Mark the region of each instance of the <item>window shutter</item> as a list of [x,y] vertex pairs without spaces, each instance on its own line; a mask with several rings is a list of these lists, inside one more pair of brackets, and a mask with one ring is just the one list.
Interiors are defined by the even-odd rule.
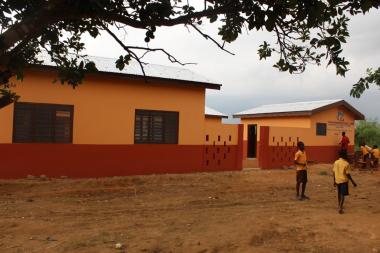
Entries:
[[14,127],[13,142],[30,143],[34,142],[39,143],[72,143],[72,132],[73,106],[67,105],[44,104],[30,103],[16,103],[14,113]]
[[146,110],[136,109],[135,114],[135,143],[170,143],[174,144],[178,143],[178,112],[172,112],[160,111]]
[[142,116],[137,114],[136,112],[135,119],[135,141],[137,142],[141,142],[142,140]]
[[55,123],[54,130],[55,142],[62,143],[71,143],[71,134],[72,112],[68,110],[68,108],[65,110],[60,109],[55,111]]
[[325,123],[316,123],[316,135],[319,136],[326,136],[327,134],[327,124]]
[[47,105],[35,105],[33,109],[34,133],[34,142],[43,143],[52,143],[53,141],[54,134],[53,129],[54,131],[53,124],[54,118],[53,111],[51,107]]
[[33,111],[32,110],[33,108],[23,104],[17,103],[15,103],[14,124],[14,129],[13,136],[14,142],[32,142],[32,115]]
[[167,112],[165,116],[165,143],[176,144],[178,143],[178,112]]
[[152,115],[151,120],[152,129],[151,134],[151,138],[152,142],[157,143],[162,143],[164,140],[164,119],[162,115]]
[[143,115],[142,118],[142,126],[141,130],[142,132],[142,136],[141,141],[143,142],[147,142],[149,141],[149,137],[150,121],[150,117],[147,115]]

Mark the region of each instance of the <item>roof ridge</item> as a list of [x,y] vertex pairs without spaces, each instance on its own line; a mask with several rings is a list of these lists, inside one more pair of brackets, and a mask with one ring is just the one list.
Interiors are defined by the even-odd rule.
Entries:
[[293,104],[297,104],[310,103],[325,102],[332,101],[330,102],[337,101],[335,102],[342,101],[345,99],[328,99],[324,100],[320,100],[306,101],[289,102],[282,103],[266,104],[255,107],[252,108],[256,108],[262,106],[267,106],[278,105]]
[[330,108],[334,106],[342,105],[344,106],[355,115],[355,119],[365,119],[365,116],[361,113],[355,108],[343,99],[334,99],[329,100],[310,101],[278,104],[275,104],[260,106],[249,109],[232,114],[234,118],[245,117],[253,117],[251,118],[260,117],[281,116],[311,115],[318,112],[324,109]]
[[[161,78],[170,80],[183,81],[201,84],[207,86],[205,88],[220,89],[221,84],[205,76],[187,68],[175,66],[172,66],[150,63],[144,66],[145,70],[145,76],[155,78]],[[117,58],[90,55],[86,54],[83,58],[90,61],[94,61],[99,71],[102,72],[112,73],[125,75],[136,76],[144,76],[144,73],[141,69],[141,67],[136,60],[132,60],[128,66],[122,70],[119,70],[114,63],[117,59]],[[55,67],[56,65],[52,60],[48,53],[42,52],[38,56],[42,61],[42,65]]]
[[[169,68],[175,70],[189,71],[208,80],[211,83],[216,83],[215,81],[210,79],[211,78],[206,77],[202,74],[200,74],[182,66],[173,66],[160,64],[152,63],[146,63],[145,66],[152,67],[156,67],[154,66],[165,68]],[[100,56],[88,55],[88,57],[99,58],[110,60],[117,60],[117,58],[108,57]],[[132,63],[138,65],[136,66],[140,67],[138,61],[132,59]]]
[[[193,71],[186,68],[178,66],[172,66],[160,64],[152,63],[147,63],[144,65],[150,66],[148,65],[153,66],[159,66],[167,68],[174,68],[179,69]],[[86,55],[86,56],[94,58],[99,58],[111,60],[117,60],[117,58],[101,56],[90,55]],[[132,59],[132,62],[138,64],[138,61]]]
[[228,117],[228,115],[217,110],[213,108],[206,105],[205,106],[205,115],[215,116]]
[[309,101],[297,102],[285,103],[269,104],[258,106],[241,111],[234,114],[234,115],[255,114],[281,113],[290,112],[309,112],[319,108],[333,104],[339,102],[345,102],[345,99],[330,99],[328,100],[319,100]]

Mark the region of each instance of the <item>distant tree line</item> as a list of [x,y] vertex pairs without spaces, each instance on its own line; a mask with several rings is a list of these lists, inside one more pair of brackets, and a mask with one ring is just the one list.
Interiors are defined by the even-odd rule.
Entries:
[[359,121],[356,126],[355,137],[355,141],[356,147],[359,147],[362,142],[363,144],[363,142],[367,145],[371,147],[374,145],[380,145],[380,124],[377,120],[371,119],[369,120],[363,121]]

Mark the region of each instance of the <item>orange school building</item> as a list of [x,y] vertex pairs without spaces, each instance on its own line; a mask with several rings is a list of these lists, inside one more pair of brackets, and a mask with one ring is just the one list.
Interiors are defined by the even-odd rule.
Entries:
[[221,123],[222,114],[205,106],[205,89],[220,89],[220,85],[185,69],[152,65],[145,66],[148,83],[133,65],[121,72],[114,68],[114,60],[105,58],[93,58],[100,72],[87,75],[83,83],[75,89],[68,86],[52,83],[57,74],[55,68],[49,65],[34,67],[26,70],[24,82],[13,81],[17,85],[12,89],[21,97],[19,101],[0,110],[0,150],[2,161],[0,165],[0,178],[20,178],[29,175],[46,175],[50,177],[68,176],[73,177],[97,177],[135,175],[161,173],[180,173],[206,171],[237,170],[242,169],[242,157],[243,129],[242,125],[226,125]]
[[355,120],[364,120],[366,117],[344,100],[324,100],[322,101],[316,101],[292,103],[267,105],[257,107],[234,114],[234,118],[240,118],[241,122],[244,126],[243,141],[243,168],[259,167],[264,169],[273,168],[281,168],[285,165],[292,165],[294,160],[294,154],[297,149],[297,142],[302,141],[305,143],[308,160],[330,163],[336,159],[340,147],[341,133],[345,131],[350,140],[350,144],[349,149],[353,152],[355,131]]

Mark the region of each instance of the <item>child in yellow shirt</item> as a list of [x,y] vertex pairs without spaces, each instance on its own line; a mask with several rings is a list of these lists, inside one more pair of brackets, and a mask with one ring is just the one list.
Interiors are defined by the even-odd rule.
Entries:
[[363,158],[363,162],[367,161],[367,160],[369,157],[369,151],[365,143],[362,143],[360,147],[360,149],[362,153]]
[[370,156],[369,147],[363,142],[362,144],[361,142],[360,149],[362,153],[362,161],[364,162],[363,164],[363,168],[366,168],[366,164],[368,160],[369,161]]
[[338,193],[338,197],[339,213],[343,215],[343,206],[345,198],[345,196],[349,195],[348,186],[349,179],[352,183],[355,188],[357,185],[352,178],[350,174],[350,165],[347,160],[347,155],[346,153],[341,151],[339,154],[339,159],[335,161],[335,162],[333,166],[333,170],[334,186],[337,187]]
[[[296,166],[296,198],[299,200],[309,200],[310,198],[305,195],[305,191],[307,182],[307,159],[305,150],[304,143],[300,141],[300,142],[297,143],[298,150],[295,154],[294,162]],[[299,191],[302,184],[302,189],[301,196],[299,192]]]
[[380,156],[380,152],[377,146],[378,145],[374,145],[371,151],[372,161],[372,166],[375,168],[379,167],[378,166],[378,164]]

